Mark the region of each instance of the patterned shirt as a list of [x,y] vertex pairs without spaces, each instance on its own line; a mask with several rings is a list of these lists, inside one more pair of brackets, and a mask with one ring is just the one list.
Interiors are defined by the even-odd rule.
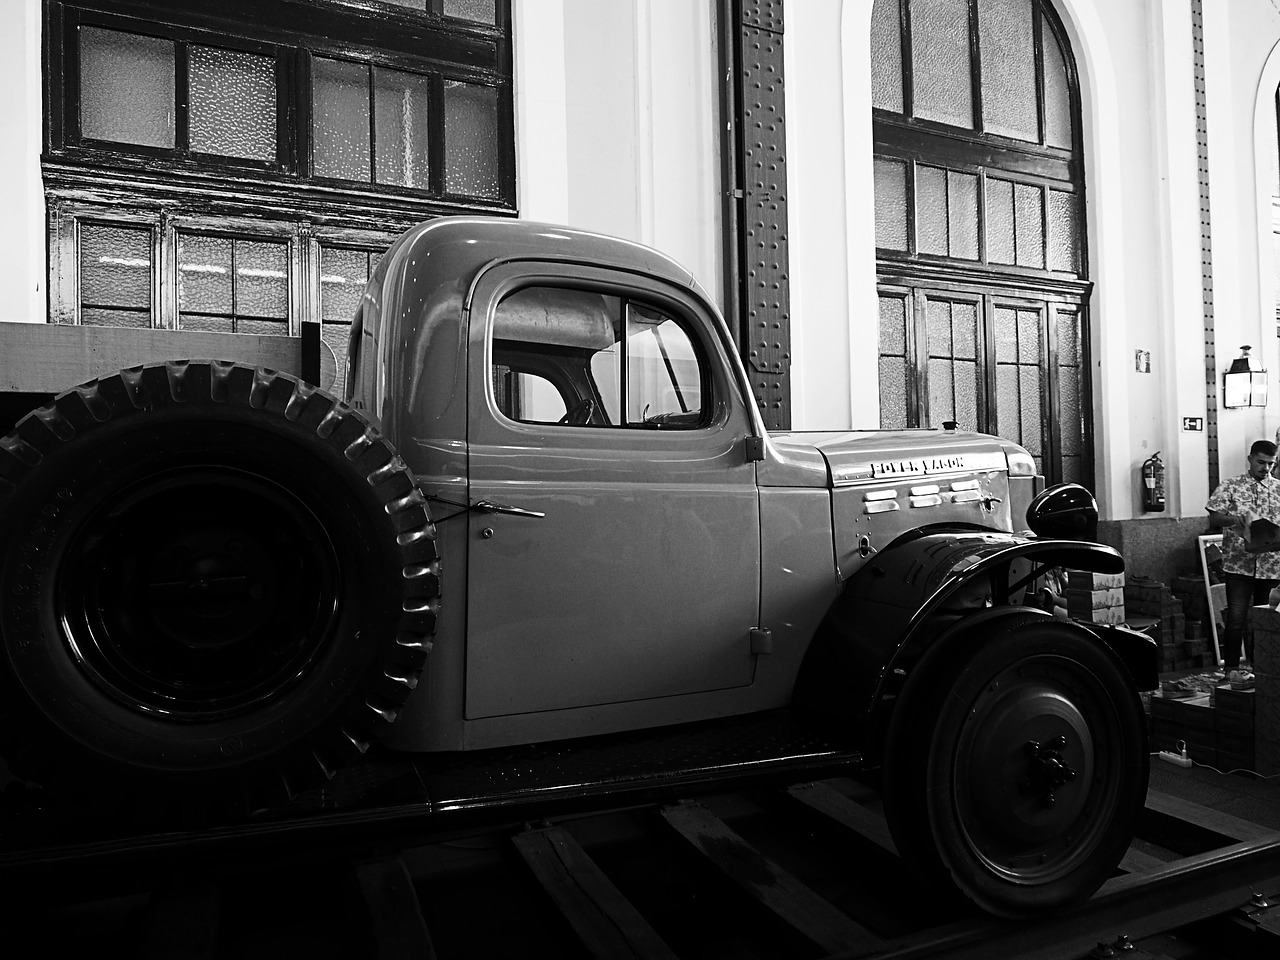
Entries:
[[[1206,503],[1206,510],[1234,516],[1250,513],[1280,522],[1280,479],[1267,475],[1263,480],[1256,480],[1246,474],[1223,480]],[[1223,528],[1223,567],[1226,572],[1248,575],[1261,579],[1280,579],[1280,551],[1260,553],[1249,553],[1238,526]]]

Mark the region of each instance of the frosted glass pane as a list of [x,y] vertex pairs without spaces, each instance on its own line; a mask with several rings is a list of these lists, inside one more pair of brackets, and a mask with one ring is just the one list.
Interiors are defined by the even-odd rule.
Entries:
[[973,114],[969,36],[968,0],[911,0],[914,116],[968,128],[973,128]]
[[929,360],[927,369],[929,402],[928,426],[939,427],[946,421],[955,419],[955,406],[952,377],[952,362],[946,359],[935,358]]
[[977,310],[975,304],[965,303],[953,303],[952,308],[953,324],[952,329],[953,355],[958,358],[976,360],[977,354]]
[[183,315],[180,324],[182,330],[198,332],[235,333],[234,319],[230,316]]
[[369,254],[365,251],[321,247],[321,283],[320,296],[321,318],[324,323],[350,323],[359,307],[369,275]]
[[444,0],[443,12],[447,16],[470,20],[474,22],[489,24],[495,24],[495,0]]
[[445,128],[445,188],[448,193],[490,197],[500,197],[500,161],[498,127],[498,97],[496,88],[451,81],[444,84]]
[[891,296],[880,296],[879,301],[879,351],[882,355],[889,354],[900,356],[906,356],[906,298]]
[[271,162],[276,159],[277,90],[275,58],[217,48],[194,46],[190,50],[190,146],[193,151]]
[[[182,315],[191,312],[230,315],[233,311],[233,286],[232,265],[233,241],[226,238],[206,237],[178,234],[179,310]],[[193,329],[185,316],[179,324],[185,329]]]
[[996,359],[998,363],[1011,363],[1017,360],[1017,318],[1016,311],[1010,308],[998,307],[995,309],[994,328]]
[[905,359],[882,357],[879,361],[880,425],[882,429],[903,429],[908,425],[906,398],[907,369]]
[[242,334],[269,336],[288,336],[288,325],[286,320],[255,320],[238,318],[235,323],[235,332]]
[[983,121],[985,131],[1026,141],[1039,142],[1032,0],[978,0],[978,18]]
[[1083,359],[1081,354],[1080,315],[1073,311],[1057,311],[1058,368],[1058,418],[1060,426],[1060,438],[1065,470],[1068,456],[1075,461],[1083,454],[1083,416],[1081,406],[1083,391]]
[[973,260],[978,259],[978,220],[977,179],[976,175],[949,170],[947,174],[948,186],[947,196],[949,249],[950,255],[957,258]]
[[1049,269],[1078,272],[1077,207],[1074,194],[1051,189],[1047,192],[1049,197],[1048,222],[1048,237]]
[[1016,366],[1002,364],[996,367],[996,434],[1007,439],[1021,442],[1021,421],[1019,409],[1018,370]]
[[916,184],[917,230],[918,251],[924,253],[946,255],[948,251],[946,171],[939,168],[918,164]]
[[1025,364],[1038,364],[1041,356],[1041,333],[1040,312],[1031,310],[1018,310],[1018,354],[1019,362]]
[[875,0],[872,16],[871,35],[871,59],[873,90],[873,107],[900,113],[904,110],[900,13],[899,0]]
[[374,82],[376,178],[378,182],[425,189],[428,185],[429,93],[429,79],[419,75],[374,68]]
[[1069,90],[1065,63],[1060,46],[1047,24],[1042,24],[1042,46],[1044,53],[1044,69],[1046,142],[1051,146],[1069,148],[1073,146]]
[[956,363],[953,368],[955,405],[954,417],[960,429],[977,431],[977,371],[976,364],[966,363]]
[[1061,425],[1061,447],[1063,455],[1080,455],[1082,448],[1082,439],[1080,435],[1080,398],[1075,368],[1062,371],[1059,381],[1059,421]]
[[929,300],[926,307],[927,353],[928,357],[951,357],[951,306],[947,301]]
[[261,317],[284,318],[288,317],[288,277],[287,244],[274,242],[236,241],[235,250],[236,313],[241,317]]
[[80,299],[82,306],[150,308],[152,284],[152,255],[151,230],[80,223]]
[[1038,458],[1045,454],[1042,431],[1040,387],[1040,372],[1038,368],[1029,366],[1021,366],[1019,380],[1022,435],[1020,441],[1033,456]]
[[1061,366],[1072,365],[1079,365],[1082,361],[1078,314],[1071,312],[1059,311],[1057,317],[1058,361]]
[[887,249],[906,250],[907,243],[906,164],[901,161],[876,158],[874,162],[874,179],[876,210],[876,246]]
[[1040,268],[1044,267],[1043,206],[1042,191],[1038,187],[1018,183],[1014,188],[1015,223],[1016,235],[1016,265]]
[[316,176],[369,182],[371,177],[370,160],[369,81],[368,68],[360,64],[317,58],[313,62],[313,163]]
[[150,318],[149,311],[134,311],[119,309],[97,308],[81,308],[81,324],[88,326],[101,326],[122,327],[144,329],[150,327]]
[[1015,263],[1015,242],[1013,196],[1013,183],[989,177],[986,181],[986,204],[987,216],[985,227],[988,260],[994,263],[1011,264]]
[[81,27],[80,32],[80,123],[81,137],[169,149],[175,146],[175,47],[171,41],[90,27]]

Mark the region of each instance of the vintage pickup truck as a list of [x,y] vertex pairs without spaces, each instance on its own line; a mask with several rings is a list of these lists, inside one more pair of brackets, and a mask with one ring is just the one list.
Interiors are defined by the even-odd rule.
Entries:
[[1119,574],[1121,556],[1097,542],[1095,501],[1077,485],[1044,489],[1029,453],[1007,440],[950,429],[768,435],[724,320],[690,273],[653,249],[577,230],[514,220],[443,218],[408,231],[381,259],[353,323],[346,368],[335,392],[253,363],[184,359],[130,367],[70,388],[24,417],[0,443],[0,609],[3,751],[12,770],[55,789],[213,791],[254,779],[303,786],[379,743],[403,752],[467,751],[792,710],[854,745],[866,768],[883,770],[886,809],[898,848],[921,869],[999,915],[1023,916],[1088,897],[1122,857],[1145,796],[1149,757],[1139,690],[1156,686],[1154,645],[1135,630],[1059,619],[1029,602],[1041,577],[1056,567]]

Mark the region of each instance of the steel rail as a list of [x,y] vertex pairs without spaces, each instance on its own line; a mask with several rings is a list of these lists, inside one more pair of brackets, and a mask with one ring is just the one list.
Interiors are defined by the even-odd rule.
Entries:
[[992,957],[1018,957],[1022,960],[1080,960],[1101,943],[1114,943],[1123,936],[1134,941],[1246,906],[1257,891],[1271,895],[1280,890],[1280,832],[1267,838],[1238,843],[1205,853],[1179,859],[1152,870],[1111,879],[1095,896],[1078,908],[1046,919],[1026,923],[973,921],[956,924],[889,941],[883,951],[833,954],[828,960],[906,960],[943,956],[957,960],[988,960]]
[[[732,776],[715,767],[685,770],[660,779],[642,778],[578,783],[556,787],[521,787],[486,795],[463,777],[455,790],[433,791],[432,799],[373,807],[322,811],[203,828],[94,838],[76,842],[17,845],[5,850],[0,830],[0,887],[17,889],[88,884],[108,874],[114,882],[126,882],[135,874],[144,879],[171,865],[238,868],[246,862],[295,857],[299,859],[332,859],[335,853],[391,844],[402,847],[494,830],[549,816],[579,815],[651,805],[714,790],[738,789],[836,775],[846,770],[849,755],[833,750],[807,756],[734,764]],[[12,836],[22,826],[17,820],[3,825]]]

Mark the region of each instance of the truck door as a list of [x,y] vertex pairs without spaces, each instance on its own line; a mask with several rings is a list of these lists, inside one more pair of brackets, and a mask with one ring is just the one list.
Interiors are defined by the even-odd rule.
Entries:
[[469,512],[466,713],[468,719],[633,701],[744,686],[754,677],[749,630],[758,623],[760,578],[759,512],[754,464],[745,455],[750,422],[706,308],[685,292],[633,276],[590,267],[526,263],[492,268],[480,279],[470,305],[468,427],[470,499],[544,515],[536,518],[499,509]]

